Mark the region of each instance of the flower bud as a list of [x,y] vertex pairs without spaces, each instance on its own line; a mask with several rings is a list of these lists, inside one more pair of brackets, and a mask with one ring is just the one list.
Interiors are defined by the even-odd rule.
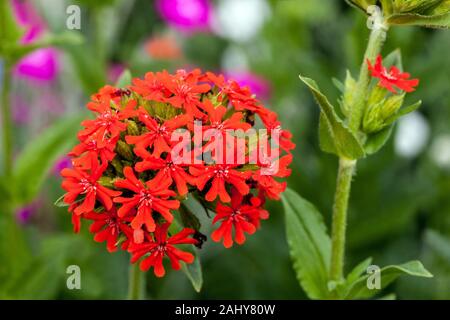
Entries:
[[131,147],[123,141],[119,140],[117,143],[116,150],[119,155],[124,158],[128,160],[133,160],[133,153]]
[[[363,121],[363,131],[366,133],[375,133],[380,131],[392,123],[391,119],[395,119],[395,115],[402,106],[405,94],[399,95],[394,95],[386,99],[382,99],[381,101],[373,103],[369,103],[369,106],[365,114]],[[381,91],[377,89],[373,90],[378,90],[370,97],[375,100],[378,95],[380,96]]]
[[127,131],[128,135],[136,136],[140,135],[139,127],[137,125],[133,120],[128,120],[128,122]]

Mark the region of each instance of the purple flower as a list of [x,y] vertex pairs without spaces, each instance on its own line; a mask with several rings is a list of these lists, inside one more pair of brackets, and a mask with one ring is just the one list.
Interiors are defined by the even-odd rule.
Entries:
[[25,224],[28,223],[32,216],[37,212],[38,208],[38,203],[36,202],[31,203],[31,204],[21,208],[16,211],[16,217],[17,221],[21,224]]
[[156,0],[156,7],[161,17],[170,25],[181,31],[187,32],[204,31],[208,29],[211,17],[212,7],[209,0]]
[[248,86],[252,93],[256,95],[258,99],[265,100],[270,99],[271,93],[270,83],[265,79],[260,76],[244,71],[232,71],[224,73],[227,79],[233,79],[242,86]]
[[[38,49],[23,57],[17,64],[15,68],[15,75],[39,81],[52,81],[55,77],[58,71],[57,60],[57,50],[50,48],[45,48],[41,49]],[[27,44],[31,43],[44,33],[46,28],[44,23],[35,10],[30,1],[25,1],[13,0],[12,5],[16,18],[17,23],[25,29],[25,33],[21,40],[22,44]]]
[[55,176],[60,177],[60,173],[63,169],[72,167],[72,162],[70,158],[66,156],[63,156],[55,162],[54,166],[52,171]]
[[109,84],[110,83],[115,84],[124,70],[125,70],[125,66],[122,64],[118,63],[114,63],[109,66],[107,75]]

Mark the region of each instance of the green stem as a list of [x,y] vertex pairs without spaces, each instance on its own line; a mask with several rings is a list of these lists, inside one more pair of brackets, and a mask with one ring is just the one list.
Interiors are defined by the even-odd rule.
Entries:
[[3,172],[5,176],[10,176],[12,170],[13,158],[12,123],[10,104],[10,97],[9,99],[11,84],[11,67],[9,63],[4,59],[2,78],[1,107],[2,128],[3,150],[4,157],[3,162],[4,169]]
[[128,299],[131,300],[141,300],[145,299],[145,275],[139,268],[139,263],[134,263],[136,264],[130,265],[129,276]]
[[370,36],[369,41],[360,70],[359,80],[358,81],[355,90],[354,99],[355,103],[352,107],[349,119],[349,129],[356,133],[359,130],[364,112],[367,92],[370,81],[370,76],[367,63],[368,59],[372,64],[380,52],[386,37],[387,27],[383,26],[381,27],[372,29]]
[[334,281],[340,281],[343,277],[343,272],[345,249],[346,230],[347,220],[347,211],[352,179],[356,166],[356,160],[351,160],[340,158],[335,197],[334,201],[332,225],[332,247],[330,271],[330,279]]

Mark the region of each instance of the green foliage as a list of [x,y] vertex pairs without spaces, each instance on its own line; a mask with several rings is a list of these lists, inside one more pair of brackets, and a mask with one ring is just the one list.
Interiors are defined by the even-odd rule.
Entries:
[[283,203],[285,209],[286,231],[291,257],[297,277],[302,287],[311,299],[324,299],[328,297],[328,276],[331,246],[331,241],[326,231],[326,227],[324,223],[321,215],[313,205],[304,199],[291,189],[287,189],[282,197]]
[[[429,278],[433,275],[427,271],[419,261],[411,261],[400,265],[392,265],[384,267],[380,271],[380,289],[375,288],[371,289],[367,285],[370,280],[371,275],[366,274],[361,276],[356,280],[352,282],[347,282],[345,292],[343,297],[346,299],[365,299],[370,298],[381,292],[381,290],[385,288],[394,281],[401,275],[408,275],[418,277],[422,277]],[[362,267],[368,264],[370,260],[366,260],[361,265],[356,268],[358,272],[361,271]]]
[[387,18],[387,22],[392,25],[406,25],[421,26],[431,28],[450,28],[450,12],[445,13],[431,16],[422,15],[418,14],[408,13],[393,14]]
[[311,79],[300,76],[300,78],[308,87],[311,91],[317,103],[321,109],[321,113],[319,125],[319,136],[321,149],[326,152],[335,154],[341,157],[352,159],[357,159],[364,156],[364,151],[358,140],[350,130],[346,127],[342,121],[337,115],[334,108],[325,96],[320,91],[315,82]]
[[[187,264],[182,261],[180,263],[182,267],[181,269],[191,283],[193,288],[196,292],[200,292],[203,285],[203,276],[201,263],[199,254],[197,248],[193,245],[182,245],[182,250],[190,252],[194,255],[195,259],[192,264]],[[186,205],[182,205],[180,212],[176,216],[169,228],[169,232],[174,234],[179,232],[185,227],[193,227],[191,226],[186,226],[183,221],[181,216],[183,213],[195,216]]]
[[131,85],[132,79],[132,75],[130,71],[131,70],[125,69],[121,74],[117,80],[115,86],[116,87],[121,88],[125,88],[126,86]]
[[13,180],[12,182],[15,205],[23,205],[29,203],[38,193],[44,181],[47,174],[56,160],[71,148],[70,147],[76,142],[76,133],[79,129],[79,124],[81,120],[81,116],[70,116],[64,119],[60,119],[38,136],[27,144],[15,163],[13,174]]
[[10,57],[10,47],[15,46],[18,42],[22,36],[23,30],[19,27],[15,21],[12,13],[12,9],[10,5],[8,0],[0,0],[0,56],[6,57]]

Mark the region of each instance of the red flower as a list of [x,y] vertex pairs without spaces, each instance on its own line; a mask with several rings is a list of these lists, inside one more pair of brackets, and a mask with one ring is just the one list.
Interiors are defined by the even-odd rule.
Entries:
[[144,150],[148,147],[153,147],[153,156],[158,157],[164,152],[170,152],[171,136],[174,130],[186,124],[188,119],[187,116],[183,115],[178,116],[170,120],[165,121],[163,124],[159,124],[154,118],[150,116],[144,108],[140,107],[139,110],[139,120],[145,124],[148,131],[142,135],[138,136],[131,136],[129,135],[125,137],[127,144],[136,144],[136,149]]
[[247,87],[241,87],[237,82],[232,80],[226,81],[223,75],[218,76],[210,72],[206,72],[206,79],[210,81],[216,85],[220,89],[219,102],[227,98],[235,109],[239,111],[248,110],[254,112],[260,112],[263,108],[258,102]]
[[146,242],[139,244],[131,244],[128,250],[132,255],[131,262],[134,263],[140,259],[143,255],[150,254],[142,260],[140,264],[140,268],[142,271],[146,271],[153,267],[154,269],[154,274],[158,277],[163,277],[165,274],[165,270],[163,264],[163,259],[166,255],[170,260],[172,268],[176,270],[180,269],[180,260],[186,263],[193,263],[194,257],[191,253],[182,251],[176,248],[174,245],[181,244],[196,244],[198,241],[188,236],[194,234],[195,230],[186,228],[169,238],[167,236],[167,231],[170,224],[165,222],[165,224],[157,226],[153,234],[153,238],[148,237]]
[[372,66],[371,62],[367,59],[368,67],[369,71],[371,71],[371,75],[376,78],[380,79],[379,85],[394,93],[398,93],[394,88],[394,86],[406,92],[412,92],[419,83],[419,79],[409,79],[410,75],[409,73],[403,73],[395,66],[390,67],[389,72],[382,64],[382,59],[381,55],[378,55],[374,66]]
[[205,166],[191,166],[189,169],[191,174],[196,177],[198,190],[203,190],[207,182],[211,180],[211,186],[205,197],[206,201],[214,201],[218,195],[222,202],[230,202],[231,199],[225,187],[225,183],[228,183],[232,185],[243,195],[248,194],[250,189],[245,180],[251,176],[251,172],[242,172],[232,169],[237,165],[231,165],[215,164],[217,165]]
[[259,199],[250,204],[243,204],[244,197],[239,193],[234,188],[232,192],[231,205],[227,206],[219,202],[217,204],[216,211],[217,213],[213,220],[213,224],[221,220],[222,222],[219,228],[214,231],[211,235],[212,240],[219,243],[223,237],[223,243],[226,248],[230,248],[233,244],[233,227],[234,229],[234,239],[238,244],[242,244],[245,242],[246,238],[244,233],[253,234],[259,225],[260,213],[257,207],[252,204],[260,204]]
[[[86,140],[75,146],[72,150],[68,155],[78,157],[73,160],[73,166],[80,166],[84,169],[90,169],[90,158],[99,156],[102,163],[106,163],[114,159],[115,155],[114,150],[119,137],[112,139],[105,139],[99,138],[99,133],[97,132],[90,136]],[[105,141],[99,147],[98,141]]]
[[137,93],[143,96],[143,98],[147,100],[151,100],[160,102],[164,102],[166,97],[170,96],[170,91],[167,90],[164,85],[161,81],[163,75],[167,75],[167,71],[162,72],[164,73],[159,72],[155,73],[151,72],[146,73],[144,80],[139,79],[137,78],[133,79],[133,86],[130,88]]
[[269,111],[263,114],[260,114],[262,122],[268,131],[269,135],[277,133],[279,140],[279,144],[282,150],[288,152],[296,147],[292,140],[292,135],[289,131],[281,129],[281,123],[278,119],[277,113]]
[[[168,153],[165,159],[153,157],[149,152],[140,150],[136,150],[137,155],[143,158],[143,161],[136,163],[135,170],[138,172],[144,172],[148,170],[157,170],[157,174],[154,178],[155,182],[157,182],[171,186],[174,181],[178,192],[182,197],[188,193],[188,189],[187,184],[195,185],[195,179],[185,171],[184,167],[187,165],[175,164],[172,160],[171,155],[172,154]],[[167,182],[163,180],[169,180]]]
[[176,196],[175,192],[168,189],[170,183],[168,180],[162,181],[151,180],[145,183],[137,179],[131,167],[125,167],[123,172],[126,179],[114,182],[117,188],[128,189],[136,194],[130,198],[120,197],[115,198],[114,202],[123,204],[118,211],[119,217],[124,217],[136,208],[137,213],[131,222],[131,226],[134,231],[134,241],[140,244],[143,240],[143,226],[145,225],[148,232],[153,232],[156,227],[152,214],[153,210],[159,212],[167,222],[172,222],[173,217],[169,209],[178,209],[180,203],[176,200],[168,200],[169,197]]
[[91,159],[90,173],[87,172],[78,167],[72,169],[66,168],[61,171],[61,175],[65,178],[62,184],[62,188],[67,191],[67,193],[64,198],[64,202],[70,205],[74,204],[79,196],[84,196],[83,201],[78,205],[73,207],[75,214],[79,215],[90,212],[94,210],[96,200],[99,200],[107,210],[110,210],[113,204],[111,197],[119,196],[122,192],[111,190],[101,185],[97,181],[102,175],[107,166],[107,162],[100,167],[97,157],[90,157]]
[[135,108],[137,104],[136,100],[129,100],[128,102],[122,110],[118,109],[113,109],[111,106],[111,100],[99,102],[92,102],[88,103],[88,109],[89,109],[99,114],[95,120],[83,120],[82,125],[86,128],[78,133],[78,138],[83,141],[90,137],[95,137],[97,142],[98,147],[103,147],[108,139],[113,139],[119,136],[122,131],[126,130],[127,124],[122,121],[135,115]]
[[107,241],[107,250],[114,253],[117,249],[118,241],[118,237],[121,233],[127,237],[122,244],[122,249],[126,251],[133,235],[133,230],[129,227],[130,217],[119,218],[116,209],[114,206],[110,210],[99,212],[101,213],[92,212],[84,214],[84,218],[95,221],[91,225],[89,229],[91,233],[95,233],[94,241],[101,242]]
[[204,116],[197,108],[202,106],[200,100],[201,94],[208,92],[211,88],[209,84],[203,83],[199,83],[200,71],[197,69],[190,72],[186,72],[183,70],[179,70],[175,76],[166,75],[162,81],[167,89],[172,93],[171,97],[166,99],[166,102],[177,108],[184,108],[184,109],[188,115],[200,118]]

